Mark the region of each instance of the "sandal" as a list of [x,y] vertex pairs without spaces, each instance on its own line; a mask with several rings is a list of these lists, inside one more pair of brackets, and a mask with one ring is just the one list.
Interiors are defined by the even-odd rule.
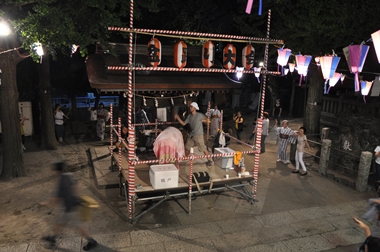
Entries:
[[301,173],[300,176],[304,176],[307,175],[307,172],[303,172],[305,173]]
[[299,173],[301,171],[297,170],[293,170],[292,173]]

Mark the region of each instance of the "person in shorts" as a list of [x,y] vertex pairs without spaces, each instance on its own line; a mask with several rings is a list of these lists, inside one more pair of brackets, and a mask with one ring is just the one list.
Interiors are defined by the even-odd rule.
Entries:
[[50,206],[54,205],[60,201],[62,202],[64,207],[64,211],[59,219],[53,228],[53,235],[43,237],[42,240],[49,242],[51,246],[55,245],[57,236],[61,233],[62,229],[69,223],[76,228],[81,236],[86,238],[88,242],[83,248],[84,251],[87,251],[97,246],[98,244],[89,234],[88,230],[80,218],[79,209],[79,200],[76,194],[75,185],[73,178],[71,173],[64,172],[65,164],[64,162],[60,162],[53,165],[53,170],[59,177],[59,181],[58,185],[57,190],[54,196],[47,201],[40,204],[42,206]]
[[[206,155],[210,155],[204,141],[204,136],[203,123],[209,123],[205,115],[196,111],[200,109],[196,102],[192,102],[189,107],[190,113],[185,120],[186,121],[181,120],[180,116],[176,113],[175,118],[183,127],[188,123],[190,125],[191,131],[188,135],[185,146],[186,156],[190,153],[190,148],[196,147],[200,150]],[[206,161],[206,166],[211,167],[212,165],[212,161],[209,157],[207,163]]]

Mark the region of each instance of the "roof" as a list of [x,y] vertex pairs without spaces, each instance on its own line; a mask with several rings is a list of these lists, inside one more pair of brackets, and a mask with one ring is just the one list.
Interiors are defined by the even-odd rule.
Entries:
[[[172,91],[227,91],[233,89],[240,88],[242,83],[232,79],[228,74],[208,72],[204,73],[194,72],[181,72],[143,71],[135,71],[133,79],[133,89],[138,92],[163,91],[167,92]],[[98,54],[89,55],[86,62],[88,77],[91,87],[96,89],[101,92],[125,92],[128,88],[128,71],[123,71],[107,70],[107,66],[128,66],[127,44],[118,44],[114,48],[118,56],[114,56],[106,51],[98,50]],[[188,48],[187,67],[192,68],[204,68],[201,63],[201,54],[202,48],[198,46]],[[146,45],[137,45],[134,49],[135,52],[134,59],[135,64],[148,65],[148,51]],[[160,66],[170,67],[174,67],[173,47],[169,46],[162,46],[162,56]],[[213,68],[223,68],[215,65]]]

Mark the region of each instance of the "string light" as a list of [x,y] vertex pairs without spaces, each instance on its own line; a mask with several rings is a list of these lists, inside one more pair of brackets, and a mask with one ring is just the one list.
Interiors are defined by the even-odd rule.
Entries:
[[173,98],[171,98],[171,102],[172,106],[174,106],[174,102]]
[[155,106],[158,107],[158,101],[159,100],[155,99]]

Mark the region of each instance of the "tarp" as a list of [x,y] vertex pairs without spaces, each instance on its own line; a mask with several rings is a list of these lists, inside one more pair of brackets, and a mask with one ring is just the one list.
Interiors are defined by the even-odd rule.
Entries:
[[[165,159],[163,160],[174,158],[181,158],[185,156],[185,152],[183,138],[182,134],[177,128],[173,127],[168,127],[163,131],[159,134],[154,143],[154,145],[153,150],[158,160]],[[164,161],[159,163],[169,163]]]

